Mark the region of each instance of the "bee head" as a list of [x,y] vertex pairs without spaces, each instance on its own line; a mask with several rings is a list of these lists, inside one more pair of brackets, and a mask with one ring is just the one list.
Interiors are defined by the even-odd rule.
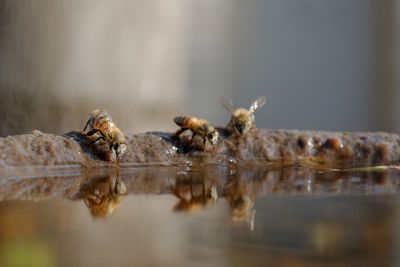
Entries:
[[234,126],[235,126],[236,130],[241,134],[245,133],[246,129],[246,123],[238,121],[239,122],[236,122]]
[[236,119],[234,122],[234,126],[238,133],[242,135],[242,134],[246,134],[251,128],[254,122],[254,115],[252,114],[243,114],[243,115],[236,117]]
[[115,151],[117,158],[123,158],[125,156],[127,148],[127,145],[123,143],[116,143],[112,145],[112,149]]
[[208,140],[210,141],[213,146],[216,145],[219,137],[219,133],[218,131],[214,129],[215,130],[210,131],[207,135]]

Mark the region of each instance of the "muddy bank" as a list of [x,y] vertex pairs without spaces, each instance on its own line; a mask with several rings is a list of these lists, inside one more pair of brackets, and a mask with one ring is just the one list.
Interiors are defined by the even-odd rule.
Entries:
[[[354,133],[284,130],[259,129],[242,137],[231,136],[222,138],[217,146],[213,149],[208,145],[205,152],[199,150],[199,139],[189,146],[189,136],[184,136],[179,140],[172,139],[170,133],[154,132],[127,136],[128,144],[128,150],[121,162],[123,166],[132,166],[144,164],[179,166],[226,164],[230,165],[267,164],[305,164],[310,163],[331,166],[342,166],[346,167],[397,164],[400,159],[400,138],[398,134],[382,133]],[[12,166],[24,166],[37,165],[54,166],[75,165],[88,168],[111,165],[112,156],[107,145],[100,143],[95,145],[91,144],[92,139],[78,132],[72,132],[62,135],[47,134],[39,131],[34,131],[28,134],[19,135],[0,138],[0,170]]]

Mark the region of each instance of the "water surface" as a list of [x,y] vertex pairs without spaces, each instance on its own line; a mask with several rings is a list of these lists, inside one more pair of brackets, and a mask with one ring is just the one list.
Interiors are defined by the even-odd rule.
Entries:
[[399,170],[374,171],[342,171],[313,169],[304,167],[246,168],[237,169],[225,166],[215,166],[198,169],[189,167],[123,168],[118,172],[114,169],[90,171],[82,171],[72,166],[64,169],[48,169],[40,172],[27,169],[2,173],[0,184],[0,266],[322,266],[399,266],[399,253],[397,248],[400,240],[398,228],[399,222]]

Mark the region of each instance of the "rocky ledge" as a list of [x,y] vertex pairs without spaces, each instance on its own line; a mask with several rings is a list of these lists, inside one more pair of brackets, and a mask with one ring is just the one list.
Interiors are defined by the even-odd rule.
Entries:
[[[228,164],[239,165],[264,164],[281,164],[285,165],[312,164],[341,167],[357,167],[398,164],[400,157],[400,137],[396,134],[377,132],[365,132],[357,133],[289,130],[275,129],[258,129],[244,136],[222,136],[218,145],[213,148],[208,143],[204,151],[200,148],[201,140],[196,140],[189,145],[190,136],[184,135],[179,140],[173,139],[171,133],[157,132],[152,132],[127,136],[128,150],[121,162],[121,166],[159,165],[199,165]],[[12,166],[64,166],[75,165],[88,168],[112,165],[113,155],[105,143],[91,144],[92,139],[79,132],[70,132],[63,135],[47,134],[36,130],[31,133],[0,138],[0,169]]]

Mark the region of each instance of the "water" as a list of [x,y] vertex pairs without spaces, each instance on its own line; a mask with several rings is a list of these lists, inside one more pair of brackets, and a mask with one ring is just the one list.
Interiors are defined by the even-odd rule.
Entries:
[[223,166],[199,169],[186,167],[130,168],[121,169],[118,174],[114,169],[107,170],[83,171],[73,166],[65,169],[27,170],[20,169],[3,172],[0,184],[0,266],[322,266],[400,266],[398,247],[400,236],[396,226],[400,223],[399,186],[399,170],[353,171],[321,170],[303,167],[293,168],[278,167],[239,169]]

